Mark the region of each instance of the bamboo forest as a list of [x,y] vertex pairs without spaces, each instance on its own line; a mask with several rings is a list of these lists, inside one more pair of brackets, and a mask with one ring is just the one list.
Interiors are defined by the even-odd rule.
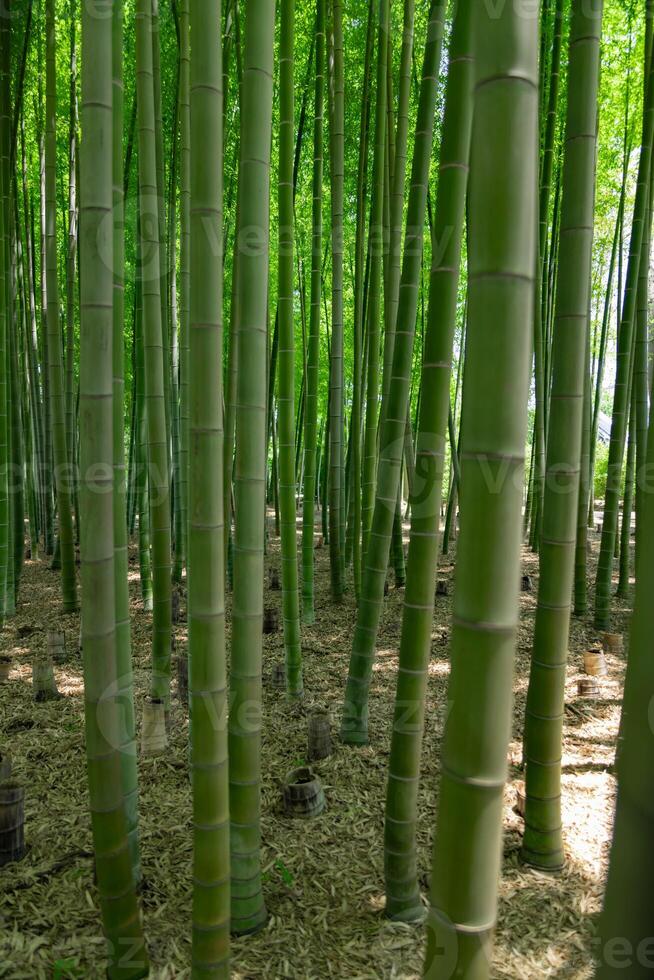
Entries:
[[12,980],[227,978],[238,980],[642,980],[654,976],[654,481],[654,0],[4,0],[0,17],[0,977]]

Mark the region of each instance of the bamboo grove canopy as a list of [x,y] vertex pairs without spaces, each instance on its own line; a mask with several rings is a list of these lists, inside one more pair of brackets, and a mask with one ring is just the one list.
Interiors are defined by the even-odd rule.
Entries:
[[[79,623],[88,794],[98,916],[92,975],[131,980],[167,967],[152,949],[143,916],[151,870],[143,855],[143,767],[148,756],[169,758],[168,736],[179,725],[187,742],[191,921],[174,923],[194,978],[231,976],[245,976],[229,946],[269,926],[277,913],[263,854],[265,720],[263,678],[271,668],[264,639],[281,611],[280,661],[272,666],[284,727],[334,719],[338,766],[380,744],[386,798],[369,875],[389,919],[403,924],[430,980],[487,980],[493,969],[510,744],[520,741],[520,868],[560,873],[570,862],[561,782],[573,624],[605,644],[587,653],[600,668],[626,629],[613,832],[593,967],[598,978],[650,976],[654,821],[654,519],[650,249],[654,196],[654,1],[645,0],[513,0],[509,3],[390,0],[129,0],[6,0],[0,19],[0,626],[10,715],[15,651],[8,637],[24,605],[31,567],[51,569],[60,615]],[[435,629],[446,629],[447,703],[440,724],[429,828],[421,809]],[[0,753],[0,863],[7,884],[21,866],[20,784]],[[375,689],[390,585],[398,598],[389,728],[381,730]],[[289,754],[284,806],[318,818],[325,798],[315,772]],[[317,713],[306,639],[323,631],[337,696]],[[521,590],[534,592],[528,628],[529,665],[516,736],[514,693]],[[137,698],[134,588],[147,626],[147,698]],[[50,662],[31,664],[36,701],[57,695]],[[426,834],[434,841],[428,895],[418,855]],[[451,603],[439,604],[450,582],[438,570],[445,557],[454,564]],[[332,749],[325,731],[309,748],[315,762]],[[326,615],[347,625],[331,644]],[[615,945],[637,952],[625,973]],[[298,963],[287,976],[314,976]],[[592,676],[579,689],[597,693]]]

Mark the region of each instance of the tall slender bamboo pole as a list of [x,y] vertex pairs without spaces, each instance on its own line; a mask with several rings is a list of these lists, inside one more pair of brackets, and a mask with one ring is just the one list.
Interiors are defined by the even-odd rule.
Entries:
[[46,119],[45,132],[45,170],[46,222],[45,237],[47,296],[48,372],[55,488],[57,497],[62,595],[64,610],[70,612],[77,610],[77,593],[71,498],[72,480],[66,440],[65,399],[60,325],[57,259],[56,178],[56,70],[55,63],[56,45],[54,0],[46,0]]
[[261,678],[263,596],[263,553],[266,462],[266,390],[269,229],[269,185],[272,113],[274,18],[275,8],[273,0],[251,0],[247,7],[244,37],[240,165],[242,229],[247,229],[247,241],[241,241],[239,291],[238,371],[236,409],[235,509],[233,609],[229,728],[232,910],[231,929],[238,934],[256,931],[264,925],[267,915],[262,892],[260,856]]
[[[376,640],[381,612],[404,447],[404,440],[418,302],[429,167],[436,100],[438,67],[440,60],[445,4],[440,1],[430,12],[430,28],[426,43],[416,128],[409,200],[407,211],[405,244],[393,355],[392,379],[387,396],[387,409],[382,411],[383,419],[374,510],[365,561],[362,593],[352,647],[341,730],[342,739],[349,744],[364,744],[367,740],[368,691],[372,676]],[[375,344],[375,335],[371,330],[370,343]]]
[[[460,526],[451,636],[451,672],[448,690],[449,711],[445,727],[424,975],[432,980],[448,975],[473,980],[487,979],[500,866],[503,795],[511,720],[512,680],[519,604],[518,585],[522,531],[521,517],[537,247],[535,220],[536,209],[538,108],[538,13],[533,4],[519,2],[492,9],[482,4],[474,8],[475,85],[468,206],[468,321],[462,416]],[[498,389],[506,393],[506,399],[497,400]]]
[[190,179],[189,472],[188,600],[189,604],[189,691],[194,832],[193,947],[192,977],[229,977],[230,884],[229,875],[229,809],[224,584],[223,451],[222,358],[222,311],[223,173],[221,165],[206,167],[206,154],[219,163],[223,154],[221,1],[190,5],[191,54],[190,73]]
[[179,480],[175,493],[179,494],[180,516],[179,532],[181,539],[176,542],[178,551],[186,556],[187,550],[188,516],[189,425],[189,330],[190,286],[190,57],[189,0],[180,0],[179,13],[180,35],[179,88],[180,169],[179,192],[180,225],[179,300]]
[[[654,867],[654,855],[649,845],[654,829],[654,809],[650,789],[654,771],[654,743],[652,739],[652,697],[654,690],[654,661],[651,655],[651,638],[654,631],[654,604],[652,598],[654,565],[647,561],[637,573],[634,612],[631,630],[621,723],[621,738],[617,761],[618,791],[609,869],[600,928],[599,963],[595,974],[598,980],[609,980],[628,975],[631,980],[646,980],[651,974],[651,920],[649,894]],[[654,496],[650,489],[643,493],[641,517],[638,532],[643,553],[654,554]],[[654,434],[651,407],[646,462],[649,472],[654,465]]]
[[[330,566],[332,598],[336,601],[341,601],[345,588],[344,575],[344,556],[341,550],[341,499],[344,474],[343,431],[343,233],[344,169],[344,96],[343,7],[342,0],[332,0],[331,36],[329,57],[331,61],[329,92],[330,103],[331,224],[332,232],[331,248],[332,262],[332,335],[330,357],[329,437],[330,445],[328,477]],[[388,0],[379,0],[382,5]]]
[[[461,5],[456,13],[450,44],[448,77],[439,166],[439,179],[433,237],[444,246],[433,255],[429,292],[429,311],[423,351],[421,399],[416,456],[416,484],[411,499],[411,526],[408,563],[386,801],[385,846],[386,911],[389,916],[405,920],[420,918],[423,912],[418,883],[416,856],[417,798],[428,664],[430,656],[442,489],[445,457],[445,431],[449,414],[452,350],[454,337],[471,130],[473,65],[471,45],[472,5]],[[429,21],[432,32],[442,31],[445,4],[432,2]]]
[[616,356],[616,372],[602,534],[595,589],[595,627],[607,628],[610,622],[610,601],[614,553],[617,529],[623,458],[629,405],[628,394],[632,365],[632,343],[637,301],[639,270],[647,211],[654,130],[654,60],[646,57],[642,141],[634,206],[627,272]]
[[10,28],[9,17],[0,17],[0,627],[4,624],[7,608],[7,578],[10,559],[9,549],[10,531],[9,527],[10,513],[7,472],[9,463],[7,356],[9,321],[9,298],[10,276],[9,231],[7,220],[9,212],[10,186],[9,147],[10,105],[9,94],[11,61],[10,44]]
[[279,495],[281,528],[282,592],[287,691],[292,698],[301,695],[303,689],[298,584],[295,484],[295,345],[293,261],[294,229],[293,197],[294,119],[294,27],[295,9],[294,0],[280,0],[280,113],[278,195],[279,241],[278,272],[279,364],[278,412],[279,417]]
[[141,273],[143,312],[145,398],[148,442],[147,448],[152,554],[153,602],[152,697],[167,703],[169,698],[172,625],[171,594],[171,527],[168,446],[165,400],[165,368],[163,338],[165,326],[161,316],[161,304],[159,202],[157,190],[157,164],[155,138],[155,115],[152,61],[151,0],[138,0],[136,14],[136,35],[139,173],[139,197],[141,248]]
[[108,978],[130,980],[148,975],[148,959],[139,916],[125,813],[121,756],[122,748],[117,669],[114,551],[113,352],[112,335],[114,331],[113,219],[112,19],[98,17],[92,0],[82,0],[82,38],[84,48],[81,115],[82,123],[80,236],[81,240],[80,423],[81,459],[80,501],[81,511],[82,646],[84,657],[84,687],[88,773],[96,872],[103,923],[109,949]]
[[597,100],[603,0],[572,0],[568,72],[568,99],[565,140],[559,259],[552,354],[552,381],[540,551],[540,577],[525,725],[526,805],[522,856],[529,863],[546,870],[560,867],[564,860],[561,828],[560,787],[565,680],[577,525],[584,397],[584,374],[589,314],[595,177]]
[[118,1],[112,4],[113,31],[112,53],[113,133],[113,320],[112,351],[113,370],[114,556],[116,622],[116,653],[118,693],[121,709],[121,761],[125,809],[134,877],[137,884],[141,877],[138,832],[138,781],[135,734],[135,721],[129,613],[128,554],[124,420],[125,381],[124,376],[124,298],[125,281],[123,169],[123,117],[124,97],[123,74],[123,9]]
[[322,215],[324,67],[325,57],[325,0],[316,0],[315,71],[312,209],[311,291],[306,373],[306,403],[304,423],[304,478],[302,552],[302,618],[304,623],[310,625],[315,621],[314,602],[314,529],[317,471],[317,430],[321,303]]
[[[367,314],[368,353],[366,403],[362,469],[362,578],[365,574],[375,498],[377,463],[378,411],[379,399],[379,372],[382,266],[384,243],[384,169],[386,150],[386,124],[387,68],[389,13],[388,0],[379,0],[374,147],[369,236],[370,263]],[[362,601],[365,595],[365,586],[362,586]]]

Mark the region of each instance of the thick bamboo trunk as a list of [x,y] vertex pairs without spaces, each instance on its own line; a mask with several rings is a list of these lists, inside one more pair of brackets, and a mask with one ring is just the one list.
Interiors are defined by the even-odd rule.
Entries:
[[[191,718],[191,762],[193,797],[193,914],[192,977],[229,977],[230,884],[229,875],[229,810],[224,582],[223,451],[222,357],[223,317],[222,255],[216,255],[215,243],[223,243],[223,207],[222,52],[220,0],[209,3],[190,5],[191,52],[190,73],[190,280],[189,357],[189,500],[188,579],[189,658],[189,710]],[[205,166],[205,153],[217,164]]]
[[570,51],[568,69],[568,102],[565,140],[559,262],[552,351],[552,384],[540,553],[540,578],[525,726],[526,806],[522,854],[526,862],[548,870],[560,867],[564,861],[561,828],[560,786],[565,680],[577,525],[587,340],[593,231],[597,101],[602,10],[602,0],[573,0],[571,12]]
[[272,116],[274,13],[274,0],[250,0],[246,14],[241,115],[241,144],[240,177],[242,183],[241,220],[257,247],[242,250],[239,284],[239,308],[240,312],[236,414],[235,505],[233,611],[229,727],[231,850],[231,926],[233,933],[248,933],[262,928],[267,916],[261,885],[260,840],[261,697],[265,480],[267,331],[269,232],[269,183]]
[[[434,980],[447,974],[471,980],[485,980],[489,975],[489,955],[496,910],[501,851],[503,796],[511,716],[513,666],[517,627],[525,441],[531,353],[537,241],[534,218],[537,177],[538,93],[538,19],[533,4],[507,4],[500,10],[474,6],[475,87],[468,204],[468,322],[462,417],[460,527],[451,637],[451,672],[448,690],[449,711],[445,727],[424,976]],[[498,401],[497,390],[507,393]]]
[[113,362],[113,316],[114,282],[111,257],[113,253],[112,190],[112,20],[98,17],[90,0],[84,0],[82,7],[82,33],[85,56],[82,69],[82,98],[81,193],[80,226],[82,243],[80,365],[81,514],[82,638],[88,771],[97,882],[109,956],[108,978],[124,980],[148,976],[148,962],[136,897],[122,777],[122,721],[117,669],[114,541]]

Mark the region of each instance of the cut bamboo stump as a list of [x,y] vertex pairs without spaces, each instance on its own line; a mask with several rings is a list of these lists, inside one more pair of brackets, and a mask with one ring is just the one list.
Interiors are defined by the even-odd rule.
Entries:
[[177,625],[185,621],[185,616],[182,607],[182,597],[180,591],[177,589],[173,589],[171,597],[171,607],[172,623]]
[[436,586],[436,595],[440,597],[444,597],[448,595],[448,584],[446,580],[438,580]]
[[515,811],[523,820],[525,815],[526,799],[525,781],[520,780],[515,782],[516,798],[516,802],[514,808]]
[[61,696],[57,688],[52,661],[49,655],[41,655],[34,658],[32,668],[32,684],[34,700],[39,703],[60,698]]
[[277,689],[283,689],[285,686],[285,667],[283,663],[276,663],[272,665],[271,680],[271,686]]
[[64,632],[56,631],[49,631],[47,634],[47,650],[48,656],[53,663],[64,663],[66,655],[66,641]]
[[580,697],[595,698],[599,696],[599,685],[595,677],[578,678],[577,685],[578,694]]
[[21,860],[25,854],[24,831],[24,788],[14,780],[9,779],[0,782],[0,866]]
[[279,630],[279,616],[276,607],[269,606],[265,607],[263,621],[263,633],[267,635],[273,634]]
[[12,758],[10,753],[6,750],[0,750],[0,782],[10,778],[12,769]]
[[622,656],[624,652],[623,636],[619,633],[604,632],[602,635],[603,646],[605,650],[614,655]]
[[325,809],[325,796],[320,780],[309,767],[301,767],[289,773],[282,787],[284,809],[287,815],[307,819],[318,816]]
[[188,705],[188,658],[185,650],[177,654],[176,661],[176,667],[178,694],[179,699],[182,704]]
[[269,580],[269,586],[271,590],[278,591],[280,590],[280,581],[279,572],[277,568],[273,567],[270,569]]
[[607,669],[604,654],[602,648],[598,646],[584,652],[584,667],[585,673],[591,676],[603,676],[607,674]]
[[308,750],[308,758],[314,762],[328,757],[332,754],[332,748],[330,715],[328,709],[323,707],[317,707],[311,710],[307,720]]
[[524,574],[521,578],[521,592],[528,592],[532,591],[533,583],[530,575]]
[[164,753],[167,747],[166,719],[164,702],[160,699],[149,698],[144,702],[143,711],[141,742],[141,755],[150,757],[158,756]]
[[0,655],[0,683],[8,682],[12,662],[10,657],[5,655]]

